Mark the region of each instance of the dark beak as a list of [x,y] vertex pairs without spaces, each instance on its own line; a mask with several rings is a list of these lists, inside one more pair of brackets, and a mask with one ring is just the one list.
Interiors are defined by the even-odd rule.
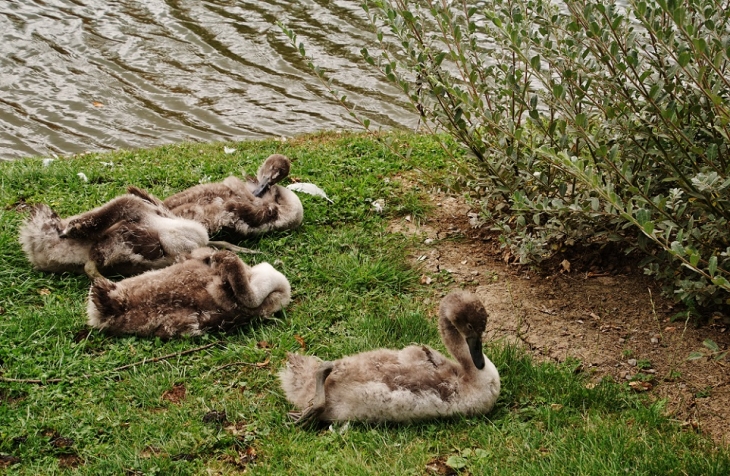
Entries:
[[253,195],[256,197],[260,197],[268,190],[270,182],[270,181],[266,179],[261,181],[256,189],[254,190]]
[[485,363],[482,346],[481,337],[477,336],[478,337],[470,337],[466,339],[469,349],[470,355],[474,364],[479,371],[485,367]]

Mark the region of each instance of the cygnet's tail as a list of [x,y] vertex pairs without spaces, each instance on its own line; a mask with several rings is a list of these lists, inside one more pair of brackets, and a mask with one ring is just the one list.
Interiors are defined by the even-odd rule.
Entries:
[[305,409],[310,405],[315,394],[315,374],[320,366],[322,360],[316,357],[290,353],[289,352],[287,365],[280,371],[279,376],[282,387],[288,400],[297,407],[301,409]]
[[114,334],[114,323],[115,317],[122,315],[125,311],[124,303],[112,296],[112,292],[116,290],[117,286],[114,282],[102,277],[95,278],[90,288],[87,305],[88,325],[100,329],[106,329]]
[[78,257],[79,253],[88,255],[88,251],[78,246],[74,250],[72,243],[60,237],[64,225],[60,217],[48,206],[44,204],[38,204],[32,210],[29,216],[23,222],[19,230],[19,241],[29,261],[39,270],[55,272],[72,271],[80,271],[81,265],[84,261],[84,256]]

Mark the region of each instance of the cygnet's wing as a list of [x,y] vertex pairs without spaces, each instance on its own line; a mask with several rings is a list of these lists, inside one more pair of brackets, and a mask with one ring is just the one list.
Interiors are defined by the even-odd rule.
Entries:
[[231,197],[234,193],[227,185],[222,182],[216,182],[197,185],[173,195],[164,200],[164,205],[176,213],[175,209],[182,207],[186,207],[198,205],[205,205],[220,200],[225,200]]

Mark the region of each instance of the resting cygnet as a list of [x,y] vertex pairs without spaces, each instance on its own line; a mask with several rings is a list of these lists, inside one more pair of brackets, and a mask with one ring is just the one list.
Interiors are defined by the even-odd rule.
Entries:
[[36,269],[52,272],[81,272],[88,261],[92,261],[100,269],[128,275],[164,267],[174,263],[177,257],[209,243],[207,231],[200,223],[174,215],[155,196],[135,187],[129,187],[129,193],[115,198],[104,205],[87,212],[62,219],[48,205],[38,204],[20,227],[19,240],[28,259]]
[[179,335],[198,335],[208,330],[224,329],[245,323],[255,316],[267,317],[286,306],[291,301],[291,287],[286,277],[267,263],[261,263],[250,268],[231,251],[218,251],[208,248],[199,248],[178,263],[163,269],[150,271],[118,282],[112,282],[95,272],[91,263],[86,273],[96,276],[90,289],[87,308],[89,325],[114,335],[129,334],[167,338]]
[[409,346],[401,350],[380,349],[349,356],[331,362],[323,361],[316,357],[290,354],[287,365],[280,373],[281,384],[288,400],[304,412],[291,414],[298,423],[307,423],[313,421],[359,421],[376,422],[391,421],[402,422],[455,415],[472,415],[490,412],[500,393],[500,377],[494,364],[483,355],[481,337],[485,329],[488,315],[482,304],[473,294],[463,291],[454,291],[443,299],[440,306],[439,329],[443,342],[456,361],[452,361],[427,346]]
[[243,236],[255,235],[275,230],[284,230],[296,228],[301,224],[303,217],[303,208],[298,196],[289,189],[275,184],[289,174],[290,162],[288,158],[278,153],[268,157],[258,170],[257,177],[244,181],[232,175],[221,182],[197,185],[167,198],[164,203],[175,215],[197,221],[203,224],[211,235],[223,230],[233,232]]

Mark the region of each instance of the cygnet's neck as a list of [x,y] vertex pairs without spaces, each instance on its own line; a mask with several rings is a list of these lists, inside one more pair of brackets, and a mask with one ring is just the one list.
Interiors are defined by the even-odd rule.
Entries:
[[465,373],[472,374],[477,371],[471,357],[468,345],[464,336],[461,334],[448,317],[441,315],[439,321],[439,329],[444,344],[452,356],[461,366]]

